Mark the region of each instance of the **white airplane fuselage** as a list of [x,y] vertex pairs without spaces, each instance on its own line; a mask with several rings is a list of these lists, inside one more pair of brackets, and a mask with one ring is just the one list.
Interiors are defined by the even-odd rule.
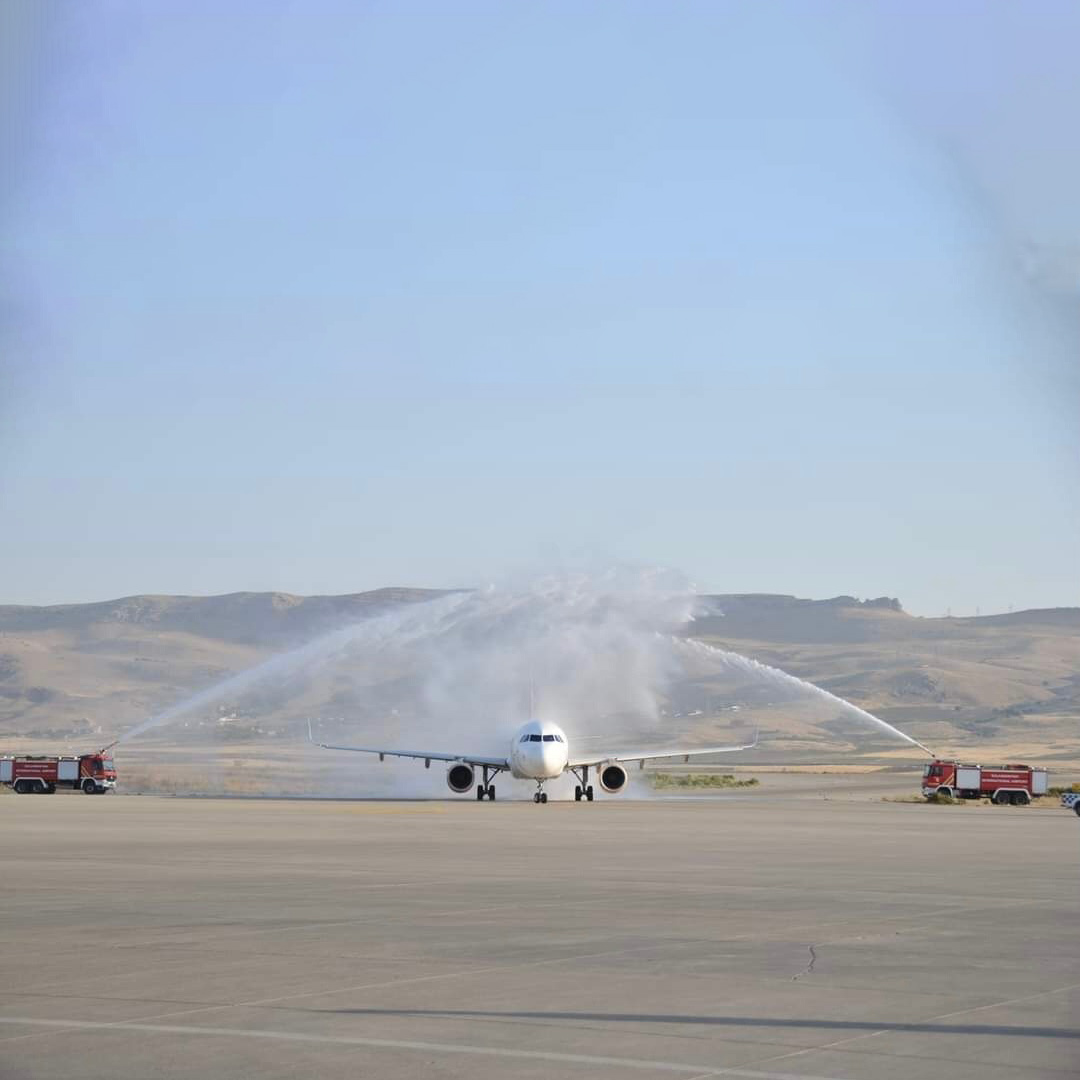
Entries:
[[544,780],[560,777],[567,768],[569,749],[566,735],[557,724],[538,720],[530,720],[517,731],[512,741],[509,759],[511,775],[518,779]]

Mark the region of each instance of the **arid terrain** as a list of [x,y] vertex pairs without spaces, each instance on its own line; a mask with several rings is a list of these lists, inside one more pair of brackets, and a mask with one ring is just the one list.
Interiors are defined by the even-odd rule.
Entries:
[[[196,745],[213,757],[215,774],[233,776],[236,790],[245,790],[244,773],[286,768],[306,730],[305,717],[365,717],[387,737],[409,728],[388,719],[408,675],[396,669],[356,676],[350,655],[216,695],[211,689],[231,675],[375,616],[442,595],[424,590],[388,589],[356,595],[317,597],[247,593],[205,598],[142,596],[101,603],[47,607],[0,607],[0,752],[82,749],[98,745],[199,691],[211,690],[197,706],[123,749],[131,766],[141,757],[147,771],[190,770]],[[1080,761],[1080,608],[1057,608],[975,618],[918,618],[887,597],[866,602],[847,597],[816,601],[771,594],[706,597],[706,613],[689,626],[694,638],[788,671],[856,704],[942,752],[981,759],[1025,759],[1071,767]],[[767,681],[721,679],[704,669],[672,681],[663,704],[664,733],[705,741],[751,722],[761,729],[761,747],[740,760],[753,763],[850,761],[867,765],[918,761],[919,752],[819,699],[778,695]]]

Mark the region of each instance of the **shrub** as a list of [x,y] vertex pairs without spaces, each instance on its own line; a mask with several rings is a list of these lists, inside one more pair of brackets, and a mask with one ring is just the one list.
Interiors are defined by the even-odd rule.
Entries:
[[1048,794],[1052,796],[1060,796],[1064,794],[1075,793],[1080,795],[1080,783],[1075,783],[1070,786],[1053,786],[1048,788]]

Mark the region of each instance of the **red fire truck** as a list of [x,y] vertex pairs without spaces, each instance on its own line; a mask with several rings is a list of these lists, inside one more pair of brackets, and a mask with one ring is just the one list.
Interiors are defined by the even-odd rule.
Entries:
[[998,766],[986,766],[948,761],[936,760],[924,767],[922,791],[924,796],[944,795],[961,798],[989,797],[995,804],[1027,805],[1033,798],[1048,794],[1048,775],[1046,769],[1017,764]]
[[109,746],[97,752],[78,756],[45,756],[29,755],[0,758],[0,782],[12,788],[17,793],[54,793],[58,787],[82,791],[87,794],[104,793],[114,789],[116,784],[116,773]]

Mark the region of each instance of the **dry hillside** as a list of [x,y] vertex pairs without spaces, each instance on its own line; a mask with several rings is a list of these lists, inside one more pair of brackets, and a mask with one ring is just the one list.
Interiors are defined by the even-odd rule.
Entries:
[[[916,618],[889,599],[862,602],[846,596],[817,602],[772,594],[706,597],[707,613],[692,625],[694,637],[786,670],[844,697],[941,750],[1036,754],[1047,760],[1075,760],[1080,754],[1080,608],[1060,608],[978,618]],[[44,740],[74,740],[116,733],[237,672],[370,616],[441,595],[425,590],[389,589],[346,596],[302,597],[267,592],[208,597],[137,596],[103,603],[46,607],[0,607],[0,751]],[[217,725],[221,715],[234,716],[227,739],[296,738],[296,717],[388,709],[403,672],[384,671],[377,689],[351,681],[347,665],[338,664],[204,700],[187,722]],[[818,708],[816,732],[805,725],[806,711],[772,701],[762,688],[724,686],[706,674],[674,685],[667,709],[672,716],[691,716],[703,731],[731,723],[721,715],[737,699],[768,717],[761,729],[778,753],[819,758],[868,748],[833,711]]]
[[898,602],[886,599],[861,602],[846,596],[818,602],[776,595],[735,595],[710,598],[718,614],[697,620],[693,634],[710,643],[742,652],[808,680],[864,708],[935,747],[959,749],[983,743],[1019,751],[1029,747],[1044,757],[1075,757],[1080,743],[1080,608],[1057,608],[971,618],[918,618],[903,612]]
[[100,603],[43,607],[0,606],[0,735],[56,736],[94,732],[119,732],[197,691],[283,651],[384,611],[441,595],[427,590],[389,588],[361,594],[303,597],[277,593],[241,593],[210,597],[138,596]]

